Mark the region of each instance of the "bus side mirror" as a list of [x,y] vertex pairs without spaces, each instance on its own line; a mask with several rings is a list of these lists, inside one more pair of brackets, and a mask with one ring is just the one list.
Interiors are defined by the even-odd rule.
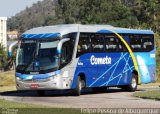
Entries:
[[17,41],[13,42],[13,43],[9,45],[8,56],[11,57],[12,57],[12,55],[13,47],[17,45],[18,43],[18,41]]

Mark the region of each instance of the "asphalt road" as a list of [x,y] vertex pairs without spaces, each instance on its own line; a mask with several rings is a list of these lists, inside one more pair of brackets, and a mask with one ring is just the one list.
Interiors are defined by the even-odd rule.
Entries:
[[[70,94],[73,92],[69,91],[47,91],[45,96],[41,97],[38,96],[36,92],[32,91],[17,91],[2,93],[0,93],[0,98],[4,98],[4,99],[12,101],[29,103],[36,104],[41,104],[53,107],[70,108],[160,108],[160,101],[151,100],[138,98],[131,96],[134,94],[131,92],[124,92],[117,88],[111,88],[106,91],[107,92],[99,93],[95,93],[90,89],[85,90],[83,91],[81,96],[74,96]],[[160,90],[159,88],[138,88],[137,92],[138,91],[145,91],[149,89],[158,89]]]

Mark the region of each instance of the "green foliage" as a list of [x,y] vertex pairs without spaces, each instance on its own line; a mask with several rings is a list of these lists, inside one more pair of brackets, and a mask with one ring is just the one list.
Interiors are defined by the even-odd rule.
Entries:
[[151,28],[156,32],[160,32],[160,22],[159,24],[160,20],[160,1],[158,0],[135,0],[135,1],[132,8],[131,7],[133,14],[133,16],[134,14],[137,18],[140,24],[139,23],[139,27],[144,28]]
[[0,43],[0,70],[3,70],[1,71],[6,70],[7,70],[11,68],[12,67],[13,67],[16,54],[16,49],[14,48],[13,52],[13,56],[12,57],[8,57],[7,51],[5,51],[5,49]]
[[155,100],[160,100],[160,91],[158,90],[154,90],[150,91],[138,92],[137,92],[133,94],[133,96],[147,99],[155,99],[153,100],[157,99]]
[[1,92],[1,87],[12,86],[16,85],[15,84],[15,74],[14,76],[15,72],[13,71],[9,71],[5,72],[0,72],[0,90]]
[[133,26],[131,25],[137,25],[138,23],[138,21],[136,17],[132,15],[131,10],[130,8],[125,6],[122,2],[115,0],[68,0],[58,0],[58,4],[57,4],[55,12],[56,12],[56,17],[59,19],[61,19],[61,23],[73,23],[92,24],[111,24],[116,26],[131,27]]
[[155,34],[156,48],[156,62],[157,64],[156,65],[157,69],[156,67],[156,71],[157,75],[156,73],[157,77],[157,81],[160,82],[160,34]]
[[160,32],[160,1],[158,0],[43,0],[45,1],[40,1],[35,4],[32,5],[32,7],[26,7],[26,9],[15,16],[9,19],[8,24],[8,29],[12,30],[16,29],[20,32],[24,32],[24,31],[34,27],[50,25],[59,24],[64,24],[72,23],[93,24],[110,24],[116,26],[122,27],[137,28],[145,28],[152,29],[156,32]]
[[7,62],[7,53],[2,45],[0,43],[0,68],[1,70],[6,66]]
[[55,2],[52,2],[55,0],[45,0],[42,2],[38,1],[37,3],[32,5],[32,7],[25,7],[27,8],[23,11],[19,13],[15,16],[9,19],[8,22],[8,29],[11,30],[15,30],[15,29],[19,31],[21,33],[25,31],[34,27],[42,26],[51,24],[50,20],[55,20],[53,19],[55,15]]
[[8,109],[8,112],[12,112],[12,114],[15,112],[17,112],[16,114],[81,114],[81,109],[71,108],[54,108],[50,106],[40,105],[31,104],[27,103],[15,102],[9,101],[2,99],[0,99],[0,112],[5,112],[3,111],[7,112]]

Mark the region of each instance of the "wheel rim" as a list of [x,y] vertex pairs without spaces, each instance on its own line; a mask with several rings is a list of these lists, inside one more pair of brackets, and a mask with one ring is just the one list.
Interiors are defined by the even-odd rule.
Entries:
[[82,84],[80,80],[79,82],[79,90],[80,92],[82,88]]
[[132,88],[136,88],[137,84],[137,82],[135,78],[132,78],[132,84],[131,82]]

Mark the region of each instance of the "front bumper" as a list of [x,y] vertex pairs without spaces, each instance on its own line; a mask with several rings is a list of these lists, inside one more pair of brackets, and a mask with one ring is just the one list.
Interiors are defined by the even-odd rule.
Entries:
[[32,80],[34,79],[27,80],[17,79],[16,77],[16,86],[17,90],[51,90],[66,89],[71,89],[71,85],[72,81],[71,77],[62,77],[61,75],[57,75],[59,76],[55,76],[47,79],[36,79]]

